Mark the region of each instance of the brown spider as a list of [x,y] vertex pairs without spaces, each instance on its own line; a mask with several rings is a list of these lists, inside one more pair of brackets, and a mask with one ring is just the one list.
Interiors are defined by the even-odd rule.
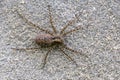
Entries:
[[[64,42],[64,38],[66,35],[76,31],[80,29],[82,27],[76,27],[76,28],[71,30],[67,32],[65,32],[65,29],[69,26],[74,22],[76,21],[74,20],[72,20],[67,23],[62,29],[60,32],[61,33],[58,33],[54,25],[52,24],[54,23],[52,19],[50,5],[48,5],[49,15],[51,26],[51,27],[53,30],[53,32],[50,31],[45,29],[41,28],[35,24],[31,22],[27,19],[20,13],[16,10],[18,14],[24,21],[30,25],[39,29],[40,30],[45,32],[47,34],[40,34],[35,38],[35,42],[40,46],[43,47],[47,47],[49,49],[45,56],[43,64],[43,65],[42,69],[44,67],[47,61],[46,62],[49,53],[50,53],[53,48],[58,47],[58,50],[59,48],[62,52],[64,56],[65,55],[67,59],[71,60],[72,61],[76,64],[76,60],[75,62],[74,59],[69,56],[69,55],[65,53],[64,49],[70,50],[71,51],[75,53],[79,53],[82,55],[83,55],[85,54],[81,54],[81,52],[76,51],[68,47]],[[14,48],[12,49],[19,50],[25,50],[40,49],[38,48]]]

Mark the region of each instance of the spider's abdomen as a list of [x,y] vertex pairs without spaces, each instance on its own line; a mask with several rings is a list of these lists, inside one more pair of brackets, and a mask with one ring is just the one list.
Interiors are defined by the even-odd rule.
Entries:
[[62,44],[63,42],[59,36],[55,37],[57,36],[53,36],[49,34],[41,34],[37,36],[35,40],[37,44],[43,47],[49,47],[50,46]]
[[52,35],[46,34],[42,34],[38,35],[35,39],[36,43],[41,46],[46,46],[49,45],[47,46],[51,45],[52,41],[51,38],[52,40]]

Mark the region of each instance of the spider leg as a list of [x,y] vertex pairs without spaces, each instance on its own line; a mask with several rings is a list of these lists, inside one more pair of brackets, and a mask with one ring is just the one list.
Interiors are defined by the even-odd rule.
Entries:
[[63,33],[67,27],[74,23],[75,23],[75,19],[68,21],[68,23],[64,26],[60,32],[60,34],[64,34]]
[[12,48],[10,49],[17,50],[32,50],[41,49],[39,48]]
[[27,18],[20,13],[18,12],[20,11],[16,10],[17,14],[27,23],[33,27],[35,27],[42,31],[43,31],[52,35],[54,35],[48,30],[44,30],[46,29],[41,28],[37,25],[28,20]]
[[55,33],[57,33],[57,31],[53,23],[54,23],[53,20],[51,12],[52,12],[50,8],[52,6],[48,5],[49,15],[51,25],[54,32]]
[[69,31],[62,34],[62,36],[66,36],[66,35],[76,31],[82,28],[80,27],[76,27],[76,28]]
[[53,48],[49,48],[49,49],[44,58],[44,62],[43,63],[42,68],[44,68],[47,61],[48,54],[50,53]]
[[73,61],[76,65],[77,66],[78,66],[75,60],[72,58],[67,54],[65,52],[62,48],[59,49],[63,52],[62,53],[68,60]]
[[65,47],[62,47],[74,53],[79,53],[79,54],[88,58],[89,57],[81,52],[75,50],[71,48],[66,45],[63,46]]

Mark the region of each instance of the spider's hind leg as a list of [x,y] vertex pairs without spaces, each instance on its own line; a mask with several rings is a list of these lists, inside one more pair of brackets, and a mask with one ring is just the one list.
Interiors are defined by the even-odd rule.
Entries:
[[39,48],[12,48],[10,49],[17,50],[32,50],[41,49]]
[[15,10],[17,13],[25,22],[33,27],[38,28],[40,30],[50,34],[53,35],[50,31],[39,27],[39,26],[30,21],[22,14],[17,10]]

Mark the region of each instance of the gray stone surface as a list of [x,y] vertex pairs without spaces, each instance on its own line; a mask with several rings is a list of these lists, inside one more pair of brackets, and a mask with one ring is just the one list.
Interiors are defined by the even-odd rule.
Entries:
[[[120,80],[120,0],[0,0],[0,80]],[[77,18],[78,18],[79,22],[78,20],[74,25],[69,27],[67,30],[71,29],[77,25],[80,25],[84,28],[72,34],[67,37],[67,43],[70,47],[75,49],[76,50],[81,50],[84,54],[88,55],[88,58],[85,57],[78,54],[72,53],[66,50],[65,50],[67,54],[71,55],[75,60],[79,66],[77,67],[71,62],[64,57],[59,50],[53,50],[49,56],[47,63],[44,69],[40,68],[43,61],[44,56],[47,51],[47,49],[34,50],[30,51],[15,51],[10,48],[12,48],[18,47],[16,48],[27,47],[37,47],[33,40],[38,33],[44,33],[39,30],[29,25],[23,21],[15,11],[17,9],[20,13],[24,14],[26,18],[27,18],[34,23],[44,28],[49,29],[51,30],[49,21],[48,14],[47,6],[48,4],[52,6],[52,11],[53,19],[55,22],[56,28],[59,30],[66,24],[68,20],[71,20],[74,16],[74,14],[79,14]]]

